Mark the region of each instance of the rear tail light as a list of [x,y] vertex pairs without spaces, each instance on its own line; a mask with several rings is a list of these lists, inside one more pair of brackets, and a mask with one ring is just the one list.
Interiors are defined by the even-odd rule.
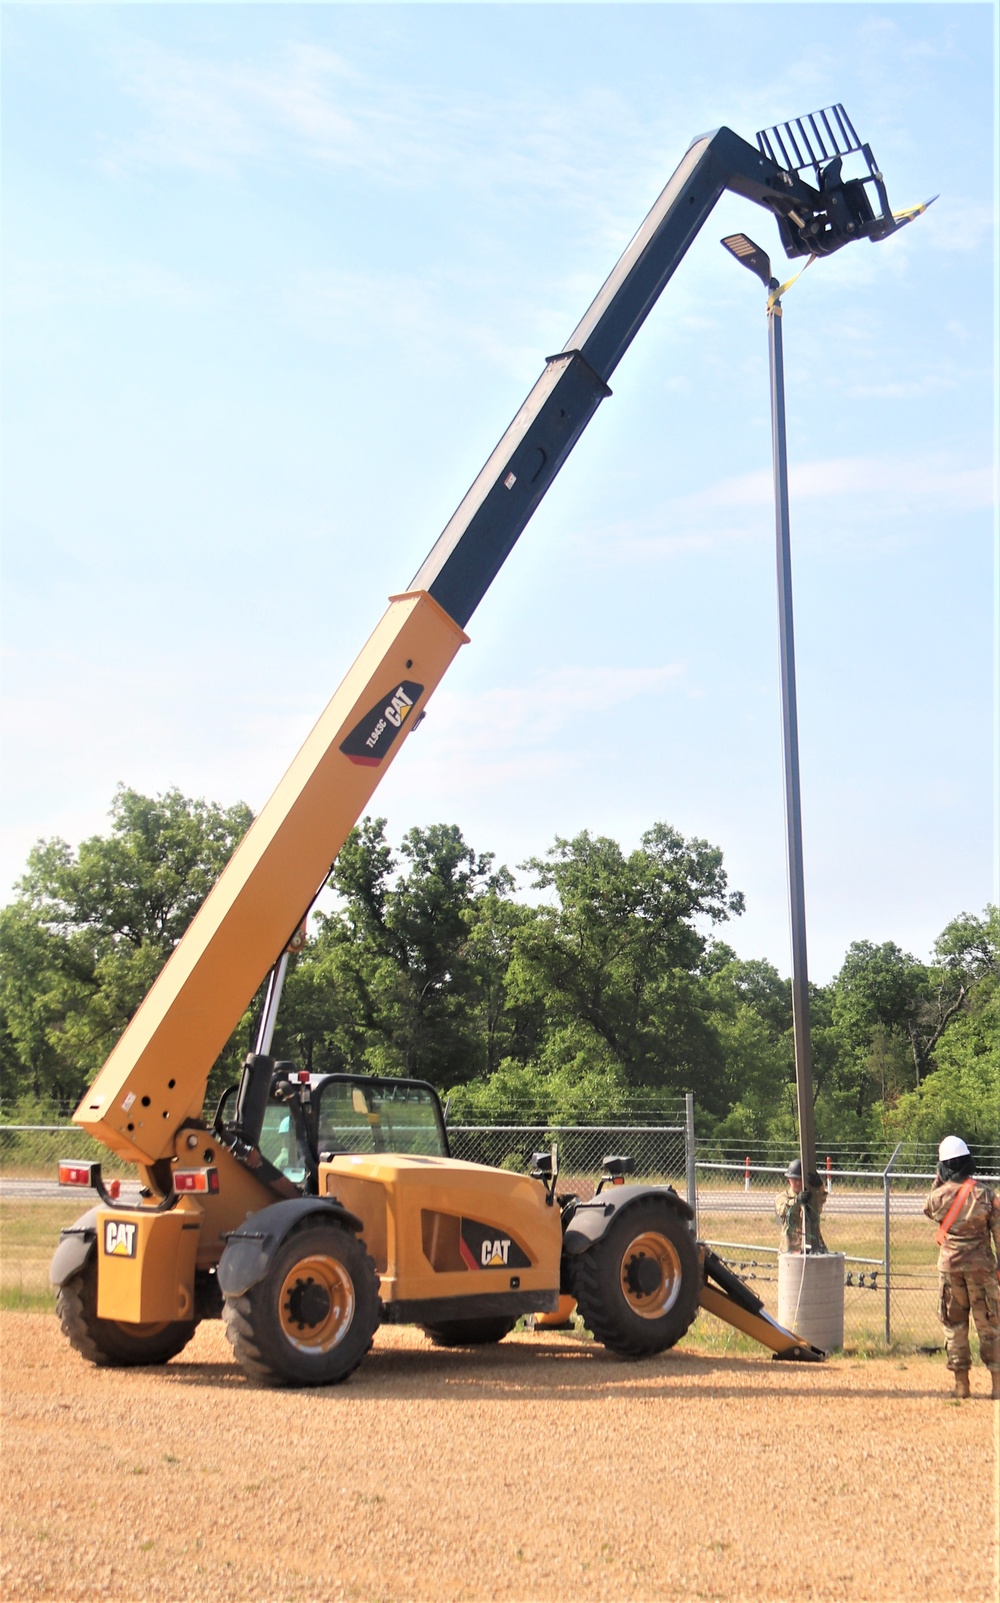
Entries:
[[96,1178],[99,1178],[100,1162],[83,1162],[76,1160],[60,1160],[58,1164],[58,1180],[60,1185],[90,1188],[94,1187]]
[[219,1192],[219,1177],[217,1168],[211,1167],[175,1171],[173,1177],[174,1190],[178,1193],[208,1193],[215,1194]]

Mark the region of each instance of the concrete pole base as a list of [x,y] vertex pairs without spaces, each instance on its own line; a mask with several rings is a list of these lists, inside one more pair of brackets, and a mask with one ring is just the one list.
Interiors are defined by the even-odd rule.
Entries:
[[844,1255],[836,1253],[818,1254],[778,1253],[778,1322],[827,1352],[842,1347],[844,1334]]

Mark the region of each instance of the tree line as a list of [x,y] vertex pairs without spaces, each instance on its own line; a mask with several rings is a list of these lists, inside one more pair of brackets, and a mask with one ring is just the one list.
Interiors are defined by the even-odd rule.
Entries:
[[[366,817],[350,836],[331,873],[332,910],[312,915],[308,942],[290,968],[272,1051],[315,1072],[356,1071],[417,1076],[451,1097],[452,1118],[475,1121],[512,1113],[566,1122],[651,1110],[686,1091],[695,1093],[700,1129],[722,1140],[789,1144],[796,1137],[790,983],[765,959],[740,959],[722,937],[723,926],[743,911],[743,896],[729,887],[721,849],[656,822],[629,853],[612,839],[584,831],[520,865],[520,878],[468,844],[454,823],[410,828],[394,846],[383,819]],[[12,902],[0,911],[0,1101],[6,1114],[76,1104],[253,819],[244,804],[223,808],[170,791],[152,799],[120,786],[110,810],[111,830],[72,847],[57,837],[35,845]],[[888,942],[854,941],[830,985],[810,987],[817,1133],[823,1144],[883,1142],[887,1137],[933,1140],[952,1128],[992,1142],[1000,1125],[1000,912],[991,906],[980,916],[962,912],[946,926],[926,963]],[[253,1040],[261,999],[256,997],[212,1073],[211,1093],[232,1083]]]

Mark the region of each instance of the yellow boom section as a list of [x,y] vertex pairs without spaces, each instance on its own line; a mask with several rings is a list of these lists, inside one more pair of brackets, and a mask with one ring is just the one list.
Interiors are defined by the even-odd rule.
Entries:
[[177,1126],[200,1113],[210,1070],[258,987],[318,893],[340,848],[467,635],[424,590],[391,597],[389,608],[224,871],[74,1115],[74,1121],[128,1161],[146,1165],[173,1153]]

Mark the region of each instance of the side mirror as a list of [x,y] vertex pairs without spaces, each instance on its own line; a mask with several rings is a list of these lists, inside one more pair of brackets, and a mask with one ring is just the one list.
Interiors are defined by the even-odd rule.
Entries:
[[634,1159],[627,1155],[608,1155],[602,1159],[602,1174],[595,1193],[599,1195],[605,1184],[624,1185],[626,1174],[631,1174],[634,1170]]
[[548,1152],[536,1152],[532,1154],[530,1176],[543,1182],[546,1189],[546,1201],[548,1206],[552,1206],[555,1199],[555,1187],[559,1172],[557,1143],[553,1142]]

